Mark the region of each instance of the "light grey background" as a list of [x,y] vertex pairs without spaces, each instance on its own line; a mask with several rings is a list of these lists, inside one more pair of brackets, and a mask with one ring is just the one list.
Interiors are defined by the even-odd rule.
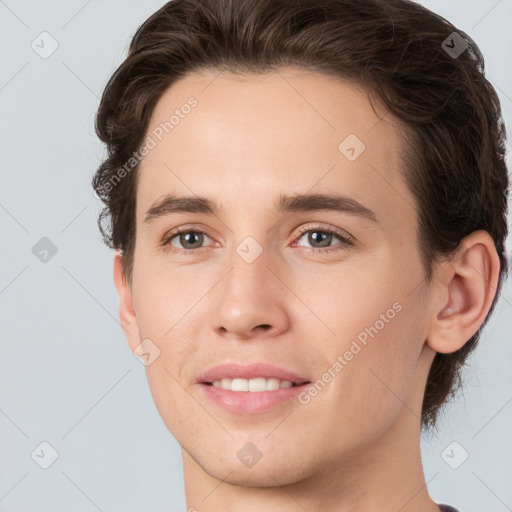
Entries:
[[[139,1],[101,0],[0,0],[1,65],[0,70],[0,224],[1,228],[0,277],[1,352],[0,363],[0,511],[182,511],[186,510],[179,446],[166,429],[152,401],[142,364],[131,354],[117,319],[118,301],[112,279],[112,251],[103,246],[95,222],[101,205],[89,184],[104,152],[94,134],[93,120],[104,85],[124,56],[129,41],[138,26],[165,2],[154,0]],[[422,441],[425,475],[433,500],[457,506],[463,512],[512,511],[512,375],[509,368],[512,357],[512,289],[509,281],[465,375],[465,393],[459,393],[440,425],[440,435]],[[421,3],[442,15],[473,37],[486,57],[487,75],[498,90],[509,134],[512,130],[512,77],[510,55],[512,44],[512,1],[427,0]],[[59,251],[44,264],[31,250],[42,237],[48,237]],[[45,37],[45,51],[52,47],[48,36],[39,36],[45,30],[59,45],[55,52],[44,60],[30,45]],[[56,461],[46,470],[37,464],[50,461],[51,449],[39,445],[45,440],[59,453]],[[449,466],[461,463],[465,450],[470,456],[457,470]]]

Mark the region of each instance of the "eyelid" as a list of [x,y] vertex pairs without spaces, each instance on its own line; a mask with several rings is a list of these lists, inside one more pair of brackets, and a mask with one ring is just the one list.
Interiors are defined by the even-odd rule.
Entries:
[[306,225],[299,228],[298,238],[300,238],[303,233],[310,231],[315,231],[315,230],[332,234],[347,242],[351,243],[355,243],[354,237],[344,230],[337,228],[333,226],[325,226],[321,224],[317,224],[313,223],[313,225]]

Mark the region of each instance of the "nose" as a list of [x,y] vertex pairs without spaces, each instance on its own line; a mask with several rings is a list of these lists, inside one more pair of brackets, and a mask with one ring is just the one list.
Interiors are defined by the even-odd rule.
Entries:
[[290,300],[290,293],[278,271],[264,250],[254,261],[250,262],[237,254],[232,258],[232,265],[220,284],[216,297],[215,307],[213,316],[214,328],[221,337],[231,337],[245,340],[256,337],[273,337],[288,329],[290,321],[286,303]]

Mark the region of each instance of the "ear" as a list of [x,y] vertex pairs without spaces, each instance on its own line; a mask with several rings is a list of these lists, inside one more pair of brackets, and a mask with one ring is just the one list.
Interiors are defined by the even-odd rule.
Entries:
[[463,239],[455,256],[447,262],[440,264],[436,271],[435,280],[437,285],[434,294],[434,304],[427,340],[427,344],[438,353],[452,353],[461,348],[477,331],[484,322],[490,309],[497,289],[500,267],[500,262],[492,237],[485,231],[480,230],[472,233]]
[[133,305],[130,285],[127,282],[121,253],[117,251],[114,257],[114,264],[113,273],[114,281],[119,297],[119,316],[121,324],[126,336],[130,348],[133,352],[140,343],[140,339],[138,326],[135,311]]

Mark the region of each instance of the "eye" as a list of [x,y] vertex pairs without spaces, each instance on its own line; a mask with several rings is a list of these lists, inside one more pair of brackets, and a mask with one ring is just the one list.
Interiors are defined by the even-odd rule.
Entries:
[[[332,228],[325,228],[321,226],[306,226],[299,230],[300,235],[297,241],[308,235],[307,241],[314,246],[307,249],[310,251],[324,253],[344,250],[354,243],[350,236],[340,230]],[[168,233],[161,242],[162,246],[171,250],[191,254],[200,249],[204,249],[203,244],[206,238],[212,240],[204,231],[187,226],[182,226]],[[333,238],[338,240],[342,243],[331,245]]]
[[[166,235],[162,242],[162,246],[169,246],[178,251],[189,251],[203,248],[202,244],[205,238],[211,238],[203,231],[184,226],[176,229]],[[174,242],[179,243],[182,247],[177,247]]]
[[[309,250],[316,252],[331,252],[343,250],[349,246],[353,245],[353,242],[348,235],[341,231],[333,228],[324,228],[321,226],[312,227],[308,226],[300,229],[301,236],[297,239],[299,240],[308,235],[307,242],[313,245]],[[335,245],[333,249],[330,245],[334,237],[342,242]]]

